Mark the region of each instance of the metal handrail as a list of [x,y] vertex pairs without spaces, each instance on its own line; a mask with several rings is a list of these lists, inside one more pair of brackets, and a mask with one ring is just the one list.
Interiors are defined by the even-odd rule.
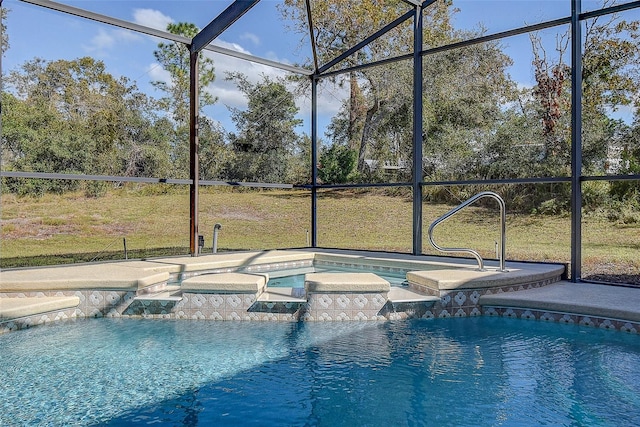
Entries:
[[480,271],[485,271],[483,259],[478,252],[472,249],[462,248],[443,248],[436,244],[433,239],[433,231],[436,226],[452,216],[467,206],[484,197],[490,197],[494,199],[499,203],[501,218],[501,241],[499,257],[499,272],[507,272],[505,265],[506,228],[506,221],[505,204],[503,200],[497,193],[486,191],[477,194],[437,219],[430,225],[428,232],[429,241],[436,250],[449,253],[454,252],[461,252],[470,254],[475,257],[478,263]]

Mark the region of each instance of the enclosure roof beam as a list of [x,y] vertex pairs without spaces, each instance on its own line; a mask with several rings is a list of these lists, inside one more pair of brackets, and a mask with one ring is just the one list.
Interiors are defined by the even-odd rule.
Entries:
[[365,39],[352,47],[331,61],[319,68],[318,72],[321,73],[329,69],[338,63],[342,61],[367,45],[380,37],[410,18],[414,16],[414,11],[410,10],[392,22],[388,24]]
[[204,47],[208,45],[248,11],[250,9],[257,4],[260,0],[236,0],[230,5],[194,37],[189,50],[194,53],[201,51]]
[[[370,43],[407,20],[414,16],[414,11],[411,10],[406,13],[387,25],[356,45],[344,52],[342,54],[323,66],[318,70],[318,74],[325,72],[338,63],[342,61]],[[436,2],[438,0],[418,1],[407,0],[409,1],[402,0],[416,7],[425,8]],[[310,20],[310,28],[314,27],[313,26]]]
[[295,66],[247,54],[237,51],[210,44],[203,49],[209,51],[240,59],[246,60],[252,62],[273,67],[282,70],[306,76],[310,76],[313,74],[311,70],[306,69]]
[[633,9],[640,7],[640,1],[632,1],[632,2],[614,5],[600,9],[593,10],[588,12],[580,13],[579,16],[580,20],[584,20],[589,19],[600,16],[616,13]]
[[[423,55],[431,55],[446,51],[501,39],[566,24],[571,23],[571,16],[515,29],[492,34],[476,38],[453,43],[424,50],[420,53]],[[344,69],[336,70],[324,73],[321,77],[330,77],[332,76],[374,67],[400,61],[407,60],[412,58],[412,54],[404,54],[396,57],[386,58],[381,60],[358,65]]]
[[[104,15],[49,0],[19,0],[21,1],[61,12],[84,18],[148,35],[157,37],[190,46],[192,41],[188,38],[165,31],[160,30]],[[268,66],[298,74],[309,76],[312,72],[306,69],[258,57],[218,46],[212,45],[208,45],[202,49],[209,51]]]
[[188,38],[160,30],[112,17],[106,15],[100,14],[83,9],[49,0],[20,0],[23,2],[32,4],[84,18],[130,30],[145,34],[162,38],[181,43],[188,44],[192,42]]
[[314,27],[312,14],[312,10],[310,0],[305,0],[306,9],[308,24],[309,33],[310,41],[312,52],[314,68],[317,72],[319,65],[318,57],[317,52],[316,41],[314,37]]

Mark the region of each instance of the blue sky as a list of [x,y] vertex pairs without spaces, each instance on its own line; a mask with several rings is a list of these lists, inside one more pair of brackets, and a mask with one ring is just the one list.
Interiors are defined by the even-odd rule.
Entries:
[[[157,97],[162,95],[150,85],[150,81],[167,79],[166,73],[155,62],[153,54],[159,40],[148,36],[49,10],[16,0],[4,0],[3,7],[10,9],[7,25],[11,48],[4,56],[2,65],[4,73],[35,57],[51,60],[76,58],[88,55],[104,61],[109,72],[115,75],[125,75],[136,82],[141,90]],[[309,43],[301,43],[301,35],[290,31],[275,7],[282,1],[262,0],[222,35],[215,43],[222,46],[261,57],[292,64],[305,62],[311,53]],[[230,4],[230,0],[138,0],[134,1],[114,0],[89,0],[73,1],[63,0],[66,4],[147,26],[164,30],[167,24],[173,22],[191,22],[202,28]],[[481,25],[490,33],[566,16],[570,13],[570,2],[566,0],[454,0],[454,7],[460,9],[453,21],[458,29],[477,29]],[[273,77],[284,75],[283,71],[222,55],[214,55],[217,78],[211,90],[219,99],[218,104],[207,110],[206,114],[220,121],[227,130],[231,130],[228,107],[244,108],[246,101],[233,84],[224,80],[226,71],[240,71],[256,82],[262,74]],[[516,62],[509,71],[513,79],[521,86],[533,86],[531,67],[531,46],[527,34],[502,41],[505,51]],[[320,135],[332,115],[337,112],[345,95],[345,89],[326,82],[320,90],[319,109],[321,114]],[[299,131],[310,134],[308,122],[310,103],[309,99],[299,99],[298,104],[305,124]],[[557,29],[541,33],[548,41],[547,51],[553,51]],[[583,10],[599,8],[599,1],[583,0]]]
[[[86,20],[15,0],[5,0],[3,6],[10,9],[7,25],[10,39],[10,49],[5,55],[2,66],[4,73],[35,57],[53,60],[61,58],[70,59],[88,55],[104,61],[109,72],[115,75],[125,75],[135,81],[141,90],[158,97],[162,95],[150,85],[150,81],[167,79],[167,74],[155,61],[153,54],[160,40],[155,38],[107,25]],[[300,42],[300,36],[286,31],[275,6],[280,2],[266,0],[259,3],[215,42],[221,46],[284,63],[301,63],[310,54]],[[150,27],[165,30],[168,23],[191,22],[201,28],[205,26],[228,5],[229,1],[65,1],[70,5]],[[217,105],[207,110],[207,114],[221,121],[226,128],[230,128],[228,107],[244,108],[246,100],[233,84],[224,80],[226,72],[240,71],[256,82],[262,74],[273,77],[285,75],[280,70],[222,55],[213,54],[217,78],[211,90],[219,99]],[[308,118],[310,102],[300,99],[301,117]],[[339,105],[324,106],[327,115],[338,110]],[[336,100],[330,96],[331,104],[336,104]]]

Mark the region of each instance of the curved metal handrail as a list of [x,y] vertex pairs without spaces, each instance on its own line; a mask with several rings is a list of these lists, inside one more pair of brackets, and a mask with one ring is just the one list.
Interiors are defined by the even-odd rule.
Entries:
[[462,248],[443,248],[436,244],[433,239],[433,231],[436,226],[452,216],[467,206],[484,197],[490,197],[494,199],[499,203],[501,218],[501,228],[500,233],[501,237],[501,241],[499,257],[499,271],[506,272],[505,263],[506,229],[506,221],[505,204],[503,200],[497,193],[486,191],[477,194],[437,219],[430,225],[428,232],[429,241],[436,250],[449,253],[454,252],[461,252],[470,254],[475,257],[478,263],[480,271],[485,271],[483,259],[478,252],[472,249]]

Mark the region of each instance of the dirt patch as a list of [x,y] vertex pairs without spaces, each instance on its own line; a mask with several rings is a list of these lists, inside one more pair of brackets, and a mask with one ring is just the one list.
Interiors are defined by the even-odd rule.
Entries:
[[611,283],[629,285],[636,287],[640,287],[640,274],[636,275],[616,274],[594,274],[583,277],[583,280],[599,282]]
[[17,218],[0,221],[2,229],[2,239],[15,239],[28,238],[38,240],[45,240],[55,235],[64,234],[71,234],[78,233],[79,229],[76,225],[66,221],[58,220],[54,221],[54,224],[49,224],[40,217],[34,218]]
[[583,280],[611,283],[618,283],[640,287],[640,266],[630,263],[601,263],[583,267]]
[[[24,239],[45,240],[57,235],[67,235],[88,233],[80,225],[74,223],[72,219],[58,217],[53,219],[49,218],[33,217],[35,218],[17,218],[1,220],[0,223],[3,239],[11,240]],[[93,235],[114,236],[125,235],[132,232],[135,229],[134,225],[128,224],[115,223],[111,224],[103,224],[93,225],[89,227],[89,234]]]

